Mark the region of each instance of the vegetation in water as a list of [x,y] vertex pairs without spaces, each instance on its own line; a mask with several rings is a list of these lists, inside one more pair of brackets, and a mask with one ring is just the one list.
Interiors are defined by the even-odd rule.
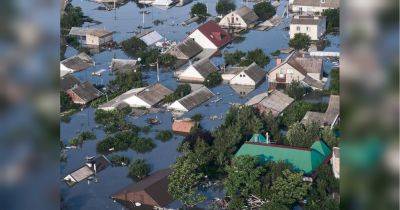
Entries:
[[130,164],[130,158],[126,156],[117,155],[113,155],[108,158],[114,167],[127,166]]
[[88,131],[84,131],[82,132],[76,137],[75,137],[69,141],[69,144],[73,146],[78,146],[83,144],[83,142],[88,140],[92,140],[96,139],[96,135],[92,132]]
[[165,102],[170,103],[175,101],[189,94],[190,94],[191,90],[191,86],[190,85],[185,83],[186,84],[180,84],[172,94],[166,96],[164,100]]
[[231,53],[225,53],[224,56],[225,64],[228,65],[237,65],[245,67],[253,63],[254,62],[262,68],[270,62],[270,58],[266,55],[265,54],[262,49],[257,48],[257,49],[250,51],[246,53],[241,51],[236,50],[235,52]]
[[161,140],[159,141],[165,142],[169,140],[173,137],[173,133],[171,131],[167,130],[161,130],[163,131],[159,131],[156,136],[156,139]]
[[234,1],[232,0],[218,0],[217,4],[216,5],[216,10],[217,14],[221,15],[225,15],[236,9],[236,6]]
[[276,14],[276,10],[275,7],[272,6],[270,2],[261,2],[257,4],[255,4],[253,9],[255,13],[256,13],[259,18],[259,20],[263,21],[267,20],[271,18]]
[[209,74],[206,78],[203,84],[208,87],[211,88],[209,87],[214,87],[220,85],[222,81],[222,77],[220,73],[218,72],[213,72]]
[[327,33],[340,31],[339,30],[340,24],[340,9],[325,9],[322,14],[322,15],[326,17],[326,31]]
[[143,159],[137,159],[129,165],[129,170],[128,177],[132,178],[134,181],[138,181],[141,180],[147,176],[150,172],[150,165]]
[[191,9],[190,13],[191,17],[197,16],[203,18],[208,16],[207,9],[207,8],[206,4],[199,2],[195,4],[194,4]]
[[289,42],[289,46],[295,49],[296,50],[303,50],[307,51],[311,44],[311,38],[307,34],[297,33]]

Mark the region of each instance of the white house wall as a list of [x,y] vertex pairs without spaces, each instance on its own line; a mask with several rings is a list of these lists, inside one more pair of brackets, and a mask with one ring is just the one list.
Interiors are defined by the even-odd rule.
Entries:
[[184,112],[185,112],[189,111],[178,101],[176,101],[172,103],[168,108],[168,109],[173,110]]
[[[232,12],[225,16],[223,18],[219,23],[220,26],[223,27],[227,28],[230,26],[236,28],[247,28],[248,26],[242,18],[241,16],[237,15],[235,11]],[[233,21],[232,23],[232,19],[233,17]]]
[[233,78],[230,82],[231,85],[245,85],[254,86],[256,85],[254,80],[252,80],[244,71],[242,72],[241,72]]
[[[322,37],[323,33],[321,33],[322,29],[318,30],[318,26],[316,25],[310,25],[294,24],[290,24],[290,39],[294,38],[295,34],[299,33],[306,34],[309,36],[310,36],[311,40],[318,40],[321,35]],[[296,30],[298,29],[298,26],[300,30]]]
[[137,96],[134,96],[130,97],[124,100],[124,102],[128,104],[131,107],[142,107],[151,108],[151,105],[147,103],[138,97]]
[[268,73],[268,81],[271,82],[276,82],[276,77],[277,73],[281,73],[286,74],[286,83],[290,83],[294,80],[300,81],[304,79],[306,77],[290,65],[286,63],[283,65]]
[[193,67],[195,66],[191,65],[183,72],[179,75],[179,79],[183,81],[197,81],[202,82],[206,79]]
[[205,35],[198,30],[195,30],[191,35],[190,33],[189,37],[194,39],[196,43],[197,43],[204,49],[218,49],[218,47],[211,42]]

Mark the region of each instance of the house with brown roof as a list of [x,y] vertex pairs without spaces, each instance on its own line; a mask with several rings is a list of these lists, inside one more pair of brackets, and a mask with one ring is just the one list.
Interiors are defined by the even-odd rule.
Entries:
[[113,40],[113,32],[104,29],[92,28],[72,27],[70,30],[69,35],[72,36],[77,36],[85,39],[85,43],[83,44],[90,45],[99,46],[104,44]]
[[268,80],[270,87],[274,87],[278,85],[285,85],[289,84],[293,81],[301,81],[305,85],[307,85],[314,89],[323,89],[325,84],[322,77],[323,67],[323,62],[322,58],[318,58],[312,57],[303,53],[297,52],[292,52],[282,63],[282,60],[278,58],[276,62],[277,66],[268,72]]
[[60,62],[60,74],[64,75],[66,74],[84,70],[90,67],[95,66],[95,62],[94,61],[90,56],[83,52],[79,54],[66,59]]
[[189,38],[193,38],[203,49],[220,49],[232,41],[232,38],[230,34],[226,31],[221,28],[216,22],[212,21],[209,21],[199,27],[189,35]]
[[259,113],[267,114],[271,112],[274,117],[279,116],[289,105],[293,103],[294,99],[285,94],[280,91],[276,90],[271,90],[269,91],[255,96],[245,103],[245,105],[249,106],[253,106],[261,112]]
[[192,38],[188,38],[178,44],[170,48],[166,53],[174,56],[178,59],[183,60],[187,60],[192,58],[201,52],[204,49]]
[[196,82],[200,83],[204,82],[208,75],[214,72],[218,71],[218,69],[209,59],[205,58],[205,59],[200,60],[189,66],[178,76],[179,81],[190,82]]
[[113,99],[99,106],[98,108],[107,111],[116,109],[120,107],[127,107],[125,106],[134,107],[141,107],[150,108],[156,106],[162,102],[166,96],[173,93],[173,91],[159,83],[157,83],[150,86],[146,87],[132,89]]
[[299,13],[322,13],[324,10],[329,9],[336,9],[340,7],[340,0],[293,0],[291,7],[292,12]]
[[178,100],[172,103],[168,108],[170,110],[182,112],[187,112],[207,101],[215,95],[206,87],[202,87],[198,89]]
[[237,28],[246,29],[252,27],[254,24],[258,19],[259,18],[253,10],[246,6],[242,6],[236,10],[231,12],[223,17],[219,23],[219,25],[223,28]]
[[179,134],[189,134],[192,128],[196,126],[198,124],[195,121],[189,118],[185,118],[185,119],[174,120],[173,124],[172,125],[172,131]]
[[329,103],[327,109],[325,113],[316,112],[308,111],[305,115],[301,121],[304,124],[316,123],[322,127],[327,126],[331,127],[332,128],[337,124],[339,120],[340,108],[340,96],[338,95],[331,95],[329,101]]
[[168,176],[172,173],[172,169],[163,169],[151,174],[144,179],[136,183],[130,185],[111,195],[111,198],[115,200],[123,203],[130,206],[127,208],[132,208],[145,209],[151,207],[150,209],[167,207],[174,199],[168,192]]
[[66,92],[68,90],[81,84],[80,80],[71,74],[66,74],[68,75],[62,76],[60,82],[61,90]]
[[259,66],[255,63],[253,62],[252,64],[245,68],[232,78],[229,83],[232,85],[239,85],[252,86],[256,86],[258,85],[265,80],[265,78],[266,72]]
[[67,93],[75,104],[86,104],[99,97],[102,96],[102,92],[100,91],[91,84],[90,82],[86,81],[66,91]]
[[311,39],[312,40],[319,40],[319,38],[325,34],[326,30],[326,17],[320,16],[294,16],[291,20],[290,25],[289,36],[290,34],[290,39],[294,38],[295,34],[304,34],[308,35]]

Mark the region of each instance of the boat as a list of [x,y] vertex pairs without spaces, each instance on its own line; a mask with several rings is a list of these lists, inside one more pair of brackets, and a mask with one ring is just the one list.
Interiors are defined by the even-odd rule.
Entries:
[[102,76],[102,72],[103,73],[107,70],[105,69],[101,69],[95,72],[92,72],[92,76]]
[[161,123],[158,118],[148,118],[147,121],[147,123],[152,125],[156,125]]

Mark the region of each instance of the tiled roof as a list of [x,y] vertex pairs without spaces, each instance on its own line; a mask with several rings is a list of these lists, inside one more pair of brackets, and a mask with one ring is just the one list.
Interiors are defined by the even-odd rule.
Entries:
[[74,76],[70,74],[68,74],[62,77],[61,78],[60,84],[61,86],[61,90],[66,91],[74,87],[75,86],[79,85],[81,82]]
[[282,145],[268,144],[247,142],[243,144],[235,156],[248,155],[259,158],[261,163],[265,163],[269,161],[284,161],[293,165],[294,169],[302,171],[306,174],[311,174],[325,161],[330,157],[331,151],[327,145],[322,141],[317,141],[309,148],[311,149],[286,146]]
[[85,82],[69,90],[72,91],[74,93],[87,103],[101,96],[102,94],[99,90],[94,87],[90,82]]
[[202,34],[210,40],[213,44],[219,48],[224,46],[229,43],[232,39],[232,37],[215,22],[213,21],[208,21],[208,22],[200,26],[198,29]]
[[153,85],[148,87],[136,94],[136,96],[152,106],[158,103],[164,99],[165,97],[166,96],[174,92],[161,84],[159,83],[157,83]]
[[193,64],[193,67],[205,78],[211,73],[216,72],[218,70],[216,66],[208,59],[202,59]]
[[196,125],[196,122],[194,120],[188,119],[183,119],[179,120],[175,120],[172,125],[172,129],[174,132],[183,133],[190,133],[191,129]]

